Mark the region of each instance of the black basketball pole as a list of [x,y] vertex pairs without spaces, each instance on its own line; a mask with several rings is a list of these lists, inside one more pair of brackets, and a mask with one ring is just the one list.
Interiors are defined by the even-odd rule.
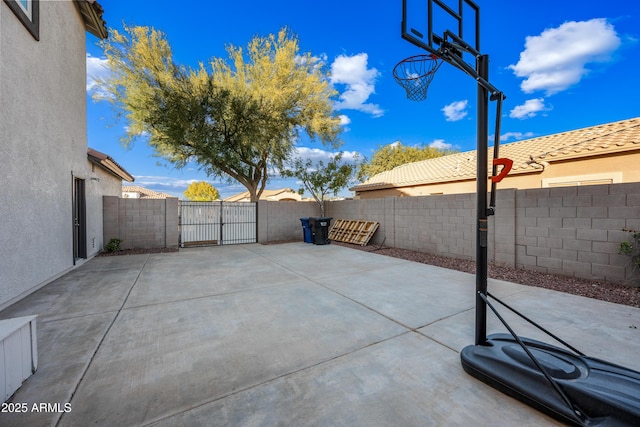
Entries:
[[[482,297],[487,294],[488,256],[487,184],[488,178],[488,106],[489,96],[487,88],[482,84],[478,82],[477,107],[477,216],[476,251],[476,316],[475,345],[486,345],[487,341],[486,322],[486,302]],[[476,71],[478,76],[485,81],[488,81],[488,55],[477,55],[476,60]]]
[[[513,163],[510,159],[497,157],[500,137],[501,104],[506,96],[489,82],[489,57],[480,53],[480,18],[479,8],[474,0],[460,0],[456,2],[446,2],[442,0],[427,0],[426,35],[407,25],[407,0],[403,0],[402,37],[468,74],[477,82],[477,148],[476,171],[477,184],[475,345],[465,346],[460,353],[462,367],[466,372],[498,390],[566,423],[584,426],[601,425],[640,426],[640,372],[585,355],[492,295],[488,291],[488,217],[494,214],[497,183],[508,174]],[[490,298],[496,301],[564,346],[559,347],[539,341],[520,337],[499,313]],[[497,101],[491,196],[489,200],[489,158],[488,153],[489,101]],[[433,34],[433,16],[436,11],[457,24],[457,31],[448,29],[441,34]],[[487,336],[487,314],[491,310],[509,333],[495,333]],[[463,38],[463,20],[470,24],[475,15],[475,48]],[[475,66],[464,59],[464,53],[475,56]],[[504,168],[497,174],[499,164]],[[426,74],[421,79],[433,77]],[[457,11],[453,4],[458,3]]]

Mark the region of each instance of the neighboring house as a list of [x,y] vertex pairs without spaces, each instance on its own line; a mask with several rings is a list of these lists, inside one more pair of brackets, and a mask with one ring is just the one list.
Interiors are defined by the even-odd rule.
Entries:
[[[261,195],[259,199],[269,201],[301,201],[302,199],[301,195],[291,189],[287,188],[275,190],[264,190]],[[224,199],[225,202],[246,202],[250,201],[250,195],[248,191],[246,191]]]
[[[513,188],[520,189],[633,182],[640,182],[640,117],[501,145],[498,156],[513,160],[513,168],[507,177],[499,184],[499,188]],[[407,164],[399,166],[390,171],[383,172],[350,189],[356,193],[356,198],[376,198],[390,196],[415,196],[437,194],[472,193],[476,191],[476,150]],[[491,173],[492,146],[489,150],[489,170]]]
[[121,189],[121,197],[124,198],[152,199],[160,199],[173,198],[174,196],[165,193],[159,192],[152,190],[139,186],[127,186],[123,185]]
[[2,181],[0,194],[0,310],[64,273],[78,263],[98,253],[103,248],[102,223],[102,195],[120,195],[119,180],[129,174],[116,167],[111,158],[87,148],[86,99],[86,31],[101,39],[107,36],[106,24],[102,19],[102,9],[96,1],[71,1],[5,0],[0,3],[0,136],[0,170]]

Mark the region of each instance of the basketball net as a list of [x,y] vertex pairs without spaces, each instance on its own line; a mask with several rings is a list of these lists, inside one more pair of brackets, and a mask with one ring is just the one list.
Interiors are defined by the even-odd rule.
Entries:
[[426,99],[429,85],[442,62],[435,54],[421,55],[412,56],[401,61],[393,68],[393,75],[396,82],[405,89],[407,98],[413,101],[422,101]]

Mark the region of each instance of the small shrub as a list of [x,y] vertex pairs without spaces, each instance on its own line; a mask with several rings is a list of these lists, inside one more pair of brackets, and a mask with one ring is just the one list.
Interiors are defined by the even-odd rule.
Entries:
[[120,250],[120,244],[123,240],[116,238],[112,238],[105,246],[105,250],[110,253],[116,252]]
[[631,237],[630,241],[625,241],[620,243],[618,247],[618,253],[620,254],[629,256],[631,262],[633,274],[638,275],[637,273],[640,271],[640,232],[633,230],[626,229],[622,231],[627,231],[631,233]]
[[631,255],[633,251],[633,244],[627,241],[620,243],[618,250],[619,254],[627,255]]

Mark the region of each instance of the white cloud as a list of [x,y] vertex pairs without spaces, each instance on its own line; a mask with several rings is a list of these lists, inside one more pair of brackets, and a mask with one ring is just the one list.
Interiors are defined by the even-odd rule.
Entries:
[[[143,137],[147,138],[151,136],[151,134],[147,131],[144,131],[137,133],[136,137]],[[128,134],[130,130],[130,126],[126,125],[124,127],[123,125],[123,130]]]
[[[135,176],[135,181],[132,185],[138,185],[152,189],[164,188],[167,189],[186,189],[187,186],[194,182],[204,181],[201,179],[190,179],[176,178],[165,176]],[[219,182],[209,181],[211,180],[204,180],[215,186],[219,184]]]
[[[335,152],[323,150],[318,148],[300,147],[295,147],[295,152],[293,156],[294,158],[299,157],[306,161],[308,159],[315,163],[320,159],[325,162],[333,157],[340,152],[335,150]],[[361,158],[360,154],[356,151],[343,151],[342,160],[344,162],[350,163],[354,163],[357,158]]]
[[613,52],[620,46],[621,42],[613,26],[604,19],[600,18],[587,21],[573,21],[567,22],[556,28],[546,29],[538,36],[530,36],[526,38],[525,49],[521,54],[517,64],[508,66],[518,77],[526,78],[521,84],[521,89],[526,93],[531,93],[538,90],[544,90],[548,96],[561,91],[579,82],[589,71],[586,67],[588,63],[609,61]]
[[346,126],[351,123],[351,119],[348,116],[344,115],[339,115],[340,121],[340,125],[342,126]]
[[335,105],[336,109],[352,109],[364,112],[376,117],[382,116],[385,112],[376,104],[366,102],[371,95],[375,93],[375,80],[379,76],[379,72],[374,68],[368,68],[368,55],[364,52],[353,56],[339,55],[331,65],[330,83],[334,85],[339,84],[347,86],[340,96],[340,101]]
[[326,54],[323,53],[318,56],[308,56],[296,55],[294,58],[294,62],[299,65],[311,65],[312,69],[315,70],[327,63],[328,58]]
[[397,140],[399,141],[394,141],[393,143],[389,144],[389,147],[396,148],[397,148],[402,145],[401,141]]
[[[325,164],[339,153],[339,151],[335,151],[335,152],[323,150],[318,148],[302,147],[295,147],[293,152],[292,159],[301,158],[304,163],[309,159],[312,163],[310,170],[315,170],[315,164],[321,161]],[[343,151],[342,157],[341,161],[345,163],[356,163],[362,157],[358,151]],[[271,174],[270,183],[272,178],[276,178],[281,175],[279,170],[273,169]],[[285,165],[285,169],[290,169],[290,166]]]
[[524,104],[514,107],[510,112],[509,117],[514,118],[522,119],[531,118],[536,116],[538,112],[543,111],[547,111],[550,109],[544,106],[544,98],[537,98],[528,100]]
[[[443,139],[437,139],[426,145],[429,147],[434,148],[441,150],[449,150],[453,148],[452,144],[445,143]],[[386,146],[392,148],[397,148],[402,146],[402,141],[398,140],[391,143]],[[421,148],[425,146],[422,144],[417,144],[412,147]]]
[[453,144],[445,143],[444,140],[438,139],[439,140],[435,140],[428,145],[430,147],[435,148],[441,150],[450,150],[453,148]]
[[463,100],[461,101],[457,101],[445,106],[441,109],[444,113],[446,120],[453,122],[461,120],[469,113],[465,111],[468,105],[468,100]]
[[527,138],[530,138],[534,136],[534,132],[528,132],[524,133],[520,132],[508,132],[500,135],[500,140],[503,141],[507,141],[512,138],[517,141],[520,140]]
[[211,179],[191,171],[188,175],[197,175],[197,178],[162,176],[145,175],[135,176],[135,182],[127,185],[138,185],[153,190],[169,194],[175,197],[184,199],[183,193],[191,183],[203,181],[210,183],[219,191],[221,198],[225,198],[238,193],[246,191],[246,188],[237,182],[228,182],[225,178]]
[[86,88],[87,92],[94,90],[97,90],[96,83],[96,78],[104,79],[109,77],[110,71],[107,65],[108,60],[105,58],[101,58],[95,57],[88,53],[86,55]]

